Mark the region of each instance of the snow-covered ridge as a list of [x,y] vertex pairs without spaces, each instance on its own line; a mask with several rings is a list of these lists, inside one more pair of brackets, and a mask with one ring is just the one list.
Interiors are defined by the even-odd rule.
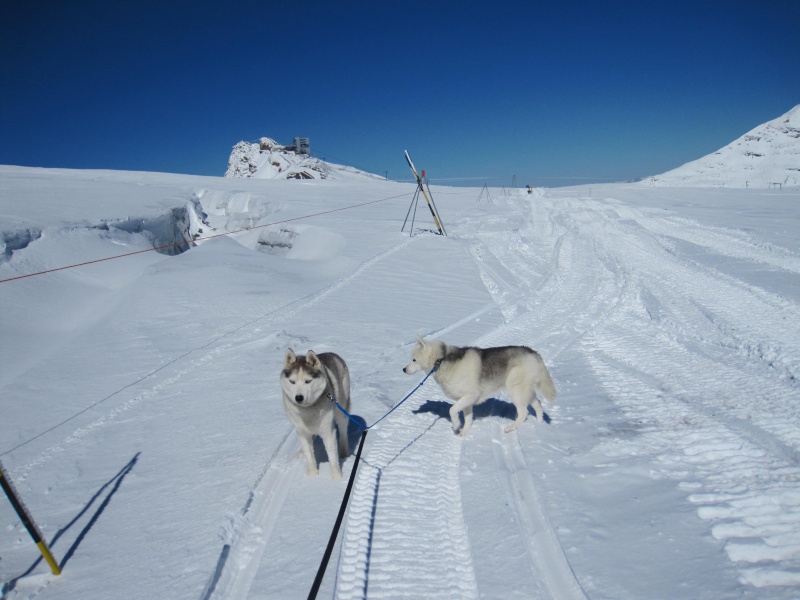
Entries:
[[800,103],[784,115],[755,128],[728,145],[711,154],[644,181],[659,186],[734,187],[800,187]]
[[283,146],[271,138],[263,137],[257,143],[241,141],[234,146],[228,162],[228,168],[224,177],[268,179],[338,179],[361,178],[384,179],[378,176],[350,167],[330,163],[296,150],[295,146]]

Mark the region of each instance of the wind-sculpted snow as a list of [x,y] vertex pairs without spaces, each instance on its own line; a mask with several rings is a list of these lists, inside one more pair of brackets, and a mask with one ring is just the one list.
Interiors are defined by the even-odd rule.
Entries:
[[[0,262],[9,261],[16,255],[16,259],[27,264],[36,264],[37,259],[29,260],[25,251],[45,235],[64,237],[65,232],[74,240],[63,245],[86,245],[91,237],[110,241],[118,246],[133,246],[150,247],[160,253],[172,256],[184,252],[192,247],[194,241],[203,231],[203,216],[199,206],[191,202],[185,202],[183,206],[174,208],[158,216],[138,218],[130,217],[123,219],[106,220],[96,224],[77,224],[66,229],[56,228],[46,232],[33,228],[25,228],[0,234]],[[87,260],[106,259],[110,255],[97,255],[91,258],[83,256]],[[62,258],[62,263],[54,268],[68,266],[68,262]],[[116,249],[115,254],[123,253]],[[68,256],[67,251],[61,256]],[[34,251],[33,256],[39,253]]]
[[15,251],[24,249],[31,243],[41,236],[41,231],[35,229],[28,228],[20,230],[0,233],[0,261],[10,260]]

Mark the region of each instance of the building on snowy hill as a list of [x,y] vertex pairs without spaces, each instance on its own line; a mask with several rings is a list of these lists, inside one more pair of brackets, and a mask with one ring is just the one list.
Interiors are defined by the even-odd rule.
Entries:
[[261,137],[257,143],[242,141],[235,145],[230,156],[225,177],[274,179],[275,178],[298,179],[326,179],[329,175],[329,169],[327,164],[310,156],[310,147],[309,138],[294,138],[294,146],[285,146],[268,137]]
[[299,154],[309,155],[309,157],[311,153],[310,148],[310,143],[309,138],[305,138],[295,137],[294,140],[295,148],[295,152]]
[[256,142],[240,141],[233,148],[229,158],[227,170],[223,176],[233,178],[285,179],[385,179],[384,177],[365,172],[355,168],[326,162],[311,155],[309,138],[295,137],[293,146],[285,146],[268,137],[262,137]]

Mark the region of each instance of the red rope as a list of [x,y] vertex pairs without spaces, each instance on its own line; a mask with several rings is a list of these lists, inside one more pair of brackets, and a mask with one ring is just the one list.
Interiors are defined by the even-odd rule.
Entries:
[[193,240],[182,241],[142,250],[135,251],[79,263],[0,280],[0,283],[4,283],[37,276],[78,267],[126,257],[148,252],[161,250],[187,244],[192,241],[197,242],[234,234],[287,222],[295,221],[360,207],[401,197],[411,194],[401,194],[399,195],[320,212],[259,225],[197,238]]

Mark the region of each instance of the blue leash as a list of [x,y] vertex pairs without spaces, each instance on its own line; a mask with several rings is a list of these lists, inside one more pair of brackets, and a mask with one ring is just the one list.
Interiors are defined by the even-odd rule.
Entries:
[[354,423],[361,429],[368,430],[374,427],[388,416],[402,404],[412,396],[439,367],[441,361],[437,361],[432,369],[418,385],[404,398],[399,402],[389,411],[374,423],[370,426],[366,426],[358,421],[345,409],[339,404],[333,396],[330,396],[330,400],[335,404],[338,409],[342,412]]

